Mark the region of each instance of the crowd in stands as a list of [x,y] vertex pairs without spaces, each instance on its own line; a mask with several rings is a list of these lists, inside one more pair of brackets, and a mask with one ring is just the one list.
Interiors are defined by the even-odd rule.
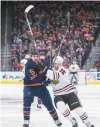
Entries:
[[100,71],[100,58],[98,61],[97,60],[93,66],[93,68],[97,70],[98,71]]
[[[12,70],[18,71],[21,70],[20,63],[21,59],[23,59],[25,55],[25,54],[29,53],[36,48],[39,49],[41,55],[46,55],[50,49],[51,45],[53,50],[57,51],[61,42],[63,35],[65,35],[64,38],[63,44],[60,52],[62,56],[67,64],[68,66],[72,61],[73,59],[76,60],[81,68],[84,65],[87,58],[91,49],[91,47],[95,45],[95,41],[97,37],[99,28],[100,28],[100,22],[97,20],[100,18],[99,7],[100,9],[100,4],[97,3],[99,2],[87,2],[89,1],[83,2],[79,2],[55,1],[39,1],[41,2],[35,1],[24,1],[20,2],[18,1],[14,1],[14,5],[12,15],[13,15],[12,32]],[[34,46],[34,42],[31,37],[31,36],[25,17],[24,11],[26,7],[31,4],[35,6],[29,13],[28,16],[32,28],[33,36],[34,34],[34,39],[37,45],[37,47]],[[70,27],[68,27],[68,13],[70,10]],[[99,61],[99,65],[100,67],[100,63]],[[96,65],[97,67],[97,62]]]

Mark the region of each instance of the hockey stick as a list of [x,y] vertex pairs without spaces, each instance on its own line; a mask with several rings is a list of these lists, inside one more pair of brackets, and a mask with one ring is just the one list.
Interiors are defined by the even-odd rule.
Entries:
[[[58,52],[55,57],[53,63],[55,62],[57,56],[60,56],[60,52],[62,45],[64,41],[65,36],[66,38],[66,34],[67,30],[63,36],[62,35],[61,43],[59,47]],[[68,12],[67,15],[68,26],[67,31],[68,29],[68,33],[70,36],[70,12]]]
[[36,43],[34,39],[32,30],[30,25],[29,20],[27,15],[29,11],[33,8],[35,7],[33,5],[29,5],[25,10],[25,17],[30,31],[32,39],[34,43],[35,48],[36,47]]
[[[60,56],[60,52],[62,45],[64,41],[64,37],[66,36],[62,36],[61,43],[58,49],[58,51],[54,59],[53,64],[55,61],[57,56]],[[50,44],[50,68],[52,68],[52,44]]]
[[[70,36],[70,12],[67,13],[68,26],[68,32]],[[61,43],[59,48],[58,55],[60,55],[60,51],[63,43],[64,41],[65,36],[66,38],[66,34],[67,30],[64,35],[62,37]]]
[[[33,5],[29,5],[25,10],[25,17],[30,31],[32,39],[34,43],[35,48],[38,48],[36,47],[37,45],[35,41],[33,33],[30,25],[29,20],[27,15],[29,11],[33,8],[35,7]],[[40,55],[39,50],[37,50],[38,52],[39,57]],[[44,69],[43,71],[45,71]],[[40,59],[40,61],[41,61],[41,60]]]
[[70,12],[67,13],[68,25],[68,32],[70,36]]
[[[61,43],[59,47],[58,54],[59,55],[60,55],[60,51],[63,43],[64,41],[65,36],[66,38],[66,31],[65,33],[62,37]],[[70,12],[67,13],[68,26],[68,32],[70,36]]]
[[23,79],[16,81],[17,84],[23,81]]
[[[31,35],[32,38],[30,38],[34,41],[33,42],[36,49],[37,44],[36,44],[32,30],[30,25],[29,20],[27,15],[29,11],[33,8],[35,7],[33,5],[29,5],[25,10],[24,14],[25,12],[25,17],[30,31]],[[40,55],[39,50],[37,50],[38,52],[39,57]]]
[[[68,32],[70,38],[70,12],[67,13],[68,23]],[[72,49],[71,50],[71,63],[73,59]],[[71,43],[71,45],[72,45],[72,44]]]
[[50,68],[52,68],[52,44],[50,44]]

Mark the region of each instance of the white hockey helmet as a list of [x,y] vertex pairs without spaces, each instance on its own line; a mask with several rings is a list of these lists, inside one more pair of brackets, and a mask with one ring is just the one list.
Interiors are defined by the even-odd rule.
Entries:
[[55,67],[57,67],[62,66],[63,62],[63,58],[60,56],[56,56],[58,57],[54,58],[53,62]]
[[71,62],[75,65],[76,63],[76,61]]

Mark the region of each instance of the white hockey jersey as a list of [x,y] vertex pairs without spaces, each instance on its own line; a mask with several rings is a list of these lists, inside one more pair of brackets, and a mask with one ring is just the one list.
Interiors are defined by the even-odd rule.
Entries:
[[70,80],[68,72],[68,69],[67,69],[62,66],[56,71],[55,69],[51,70],[49,70],[47,71],[47,75],[46,75],[48,79],[53,80],[58,80],[58,82],[55,86],[55,84],[52,84],[54,95],[60,95],[69,94],[69,93],[77,91],[75,86],[71,84],[70,85]]
[[79,68],[80,67],[76,64],[72,64],[71,66],[70,64],[69,71],[70,72],[78,72]]
[[28,60],[26,59],[22,59],[21,62],[22,70],[25,75],[25,66]]

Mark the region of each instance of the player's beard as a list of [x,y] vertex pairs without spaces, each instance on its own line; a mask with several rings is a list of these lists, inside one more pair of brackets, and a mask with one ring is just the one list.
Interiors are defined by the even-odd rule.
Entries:
[[34,59],[35,63],[38,64],[39,63],[39,59]]
[[40,58],[31,57],[33,58],[31,58],[33,62],[34,61],[36,63],[38,63],[40,60]]

